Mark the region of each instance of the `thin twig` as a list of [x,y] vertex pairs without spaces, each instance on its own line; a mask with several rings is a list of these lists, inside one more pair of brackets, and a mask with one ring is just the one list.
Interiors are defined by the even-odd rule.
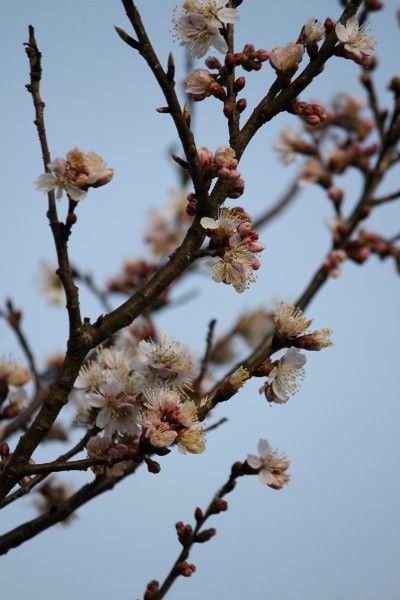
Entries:
[[[28,483],[5,498],[0,504],[0,509],[4,507],[30,492],[32,488],[36,486],[48,476],[46,475],[38,475],[31,479]],[[56,460],[56,462],[60,462],[68,460],[80,452],[86,445],[90,438],[96,434],[98,428],[93,428],[88,430],[78,443],[68,451],[59,456]]]
[[197,543],[204,543],[213,537],[216,533],[216,529],[202,529],[209,517],[227,510],[228,504],[223,498],[235,488],[237,478],[246,475],[256,475],[257,471],[248,467],[247,463],[242,463],[238,462],[232,465],[230,476],[223,486],[216,492],[204,513],[201,509],[197,508],[195,512],[196,525],[192,532],[189,531],[180,541],[183,547],[180,553],[162,584],[155,592],[153,596],[153,600],[161,600],[167,593],[175,581],[182,573],[182,568],[189,566],[186,562],[189,556],[193,545]]
[[195,398],[198,396],[200,388],[205,376],[206,376],[211,354],[213,341],[213,337],[216,324],[216,319],[213,319],[209,322],[207,335],[206,340],[206,346],[205,351],[203,357],[201,361],[200,371],[198,376],[194,383],[193,388],[193,394]]
[[289,186],[282,196],[282,197],[277,200],[265,213],[260,215],[253,223],[253,227],[256,229],[259,229],[264,226],[277,216],[292,203],[300,191],[300,188],[297,177]]

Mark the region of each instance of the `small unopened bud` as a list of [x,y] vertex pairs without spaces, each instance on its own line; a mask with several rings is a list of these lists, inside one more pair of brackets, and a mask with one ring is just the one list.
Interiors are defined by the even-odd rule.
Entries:
[[73,225],[77,222],[77,216],[75,212],[71,212],[69,213],[68,213],[66,221],[67,226],[71,227]]
[[263,361],[259,366],[253,373],[253,376],[259,377],[263,377],[268,376],[274,367],[272,363],[269,361]]
[[243,112],[246,109],[247,105],[247,101],[245,98],[241,98],[237,103],[236,106],[239,113]]
[[229,52],[228,52],[225,57],[225,65],[226,65],[228,69],[232,69],[235,65],[235,55]]
[[185,122],[188,127],[190,128],[191,120],[190,110],[188,104],[185,102],[182,115]]
[[340,206],[341,203],[343,199],[344,194],[342,189],[335,187],[331,186],[328,190],[328,196],[336,206]]
[[216,498],[212,503],[210,507],[209,512],[211,514],[219,514],[219,513],[227,510],[228,508],[228,502],[225,500],[221,498]]
[[203,513],[202,509],[199,507],[198,506],[195,510],[194,515],[195,518],[197,522],[198,522],[203,519],[204,514]]
[[329,17],[325,19],[324,24],[325,29],[326,33],[330,33],[333,29],[335,26],[335,21],[334,21]]
[[178,563],[175,568],[176,572],[185,577],[189,577],[196,571],[196,567],[194,564],[190,564],[185,561],[181,561],[183,562]]
[[10,453],[10,449],[8,443],[6,442],[2,442],[0,446],[0,456],[3,460],[8,458]]
[[219,69],[221,68],[221,64],[219,60],[215,57],[210,56],[210,57],[207,58],[205,62],[206,66],[210,69]]
[[143,600],[153,600],[155,597],[157,592],[158,592],[160,584],[157,580],[151,580],[147,585],[146,591],[143,597]]
[[233,113],[233,109],[231,105],[229,103],[225,103],[224,105],[223,112],[226,118],[227,117],[228,119],[232,118]]
[[184,524],[184,523],[180,521],[175,524],[175,526],[177,533],[178,539],[183,546],[187,546],[192,540],[193,530],[192,526],[189,524]]
[[204,543],[208,541],[213,537],[216,535],[216,529],[214,528],[211,528],[204,530],[199,533],[195,536],[194,541],[197,543]]
[[234,84],[234,88],[235,92],[238,92],[242,90],[245,86],[246,81],[244,76],[239,76],[241,77],[237,78]]
[[270,52],[264,49],[258,49],[256,53],[256,57],[260,62],[264,62],[269,59],[270,55]]
[[158,113],[165,114],[169,114],[170,112],[170,111],[169,107],[158,107],[155,109]]
[[379,0],[364,0],[366,10],[369,11],[376,11],[382,9],[384,6],[383,2]]
[[175,66],[173,56],[171,52],[170,52],[168,56],[167,72],[166,75],[169,82],[173,82],[175,74]]
[[158,474],[161,470],[160,464],[157,462],[153,460],[148,457],[145,457],[144,460],[146,464],[149,473]]

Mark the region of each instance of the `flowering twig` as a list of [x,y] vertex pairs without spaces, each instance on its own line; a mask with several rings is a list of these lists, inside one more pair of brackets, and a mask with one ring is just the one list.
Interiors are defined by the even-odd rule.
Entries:
[[[281,87],[278,81],[278,77],[272,85],[266,96],[262,99],[254,110],[242,129],[237,139],[236,152],[238,160],[239,159],[249,142],[257,131],[267,122],[271,120],[274,116],[287,109],[293,101],[312,81],[321,72],[324,65],[333,54],[337,38],[334,28],[327,37],[316,55],[305,68],[292,82],[288,87],[281,91]],[[346,7],[340,18],[340,22],[345,22],[356,13],[363,0],[351,0]]]
[[223,486],[216,492],[204,513],[200,508],[196,508],[195,513],[196,525],[194,529],[189,525],[185,525],[179,521],[176,525],[179,540],[183,547],[167,576],[161,586],[155,581],[150,582],[144,597],[147,600],[161,600],[167,593],[175,581],[180,576],[190,576],[195,570],[195,566],[187,563],[192,547],[195,543],[203,543],[208,541],[217,533],[214,528],[206,529],[202,529],[204,525],[210,516],[215,515],[228,509],[228,504],[223,498],[234,489],[236,485],[236,479],[244,475],[252,475],[257,474],[257,471],[249,467],[247,463],[236,462],[232,466],[230,476]]

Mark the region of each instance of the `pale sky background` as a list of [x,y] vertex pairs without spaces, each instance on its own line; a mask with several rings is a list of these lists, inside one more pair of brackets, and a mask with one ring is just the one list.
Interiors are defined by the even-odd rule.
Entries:
[[[230,421],[210,436],[205,454],[181,456],[176,450],[161,460],[162,472],[156,476],[141,468],[136,475],[82,508],[71,527],[56,526],[1,558],[1,597],[5,600],[87,600],[140,599],[150,579],[163,580],[180,550],[174,527],[175,521],[193,522],[193,508],[206,505],[228,475],[231,464],[254,451],[261,436],[290,457],[292,481],[280,493],[261,485],[255,477],[242,478],[228,500],[230,509],[207,523],[217,528],[217,536],[207,544],[196,546],[189,559],[198,567],[192,579],[178,579],[168,597],[177,600],[264,598],[278,600],[398,600],[400,593],[399,546],[400,535],[398,338],[399,279],[391,262],[372,259],[361,268],[349,262],[341,278],[329,281],[307,311],[317,327],[333,327],[335,347],[319,353],[308,353],[306,377],[300,391],[284,406],[269,406],[257,392],[261,380],[248,383],[240,395],[216,409],[215,418],[227,416]],[[75,145],[99,152],[116,171],[109,186],[89,192],[88,199],[79,205],[79,220],[70,239],[70,258],[84,270],[93,272],[99,284],[118,271],[123,258],[145,256],[142,234],[149,207],[166,205],[177,180],[166,149],[177,140],[171,119],[153,110],[163,104],[161,94],[140,56],[121,42],[113,30],[114,23],[132,32],[119,0],[2,0],[0,5],[3,90],[1,95],[3,176],[0,243],[2,259],[0,301],[9,296],[25,311],[24,327],[42,365],[48,355],[65,347],[66,313],[48,305],[37,290],[35,279],[41,259],[55,260],[46,214],[46,198],[33,190],[32,182],[43,170],[33,118],[32,100],[23,87],[29,79],[23,44],[27,39],[27,24],[34,24],[43,59],[42,93],[46,103],[46,124],[52,157],[62,156]],[[296,299],[325,254],[330,240],[326,223],[333,214],[321,190],[306,187],[295,206],[260,233],[267,246],[257,284],[242,295],[203,276],[185,279],[174,294],[196,289],[201,294],[188,305],[161,313],[160,327],[200,355],[208,321],[215,316],[220,332],[231,324],[240,311],[261,305],[270,306],[276,298]],[[237,48],[248,42],[267,49],[292,41],[307,18],[337,18],[341,10],[334,0],[283,1],[278,3],[244,0],[237,32]],[[282,126],[298,123],[285,113],[257,134],[240,166],[247,188],[239,203],[256,216],[278,197],[297,167],[283,168],[271,148]],[[399,29],[393,16],[400,3],[388,0],[385,11],[373,14],[371,27],[382,63],[376,78],[386,103],[391,98],[384,89],[398,67]],[[172,48],[176,58],[178,87],[184,76],[182,50],[171,40],[171,16],[176,0],[138,0],[138,6],[162,62]],[[336,91],[361,92],[356,64],[335,58],[301,98],[328,101]],[[216,99],[198,104],[195,122],[198,144],[214,149],[227,143],[226,123]],[[267,64],[259,73],[246,73],[247,115],[274,78]],[[399,232],[399,209],[393,204],[377,210],[369,226],[389,236]],[[36,515],[29,497],[1,513],[1,533]],[[0,351],[22,359],[21,353],[4,323],[0,323]],[[95,300],[82,290],[82,312],[93,319],[102,311]],[[64,479],[76,487],[92,478],[91,474],[67,474]],[[348,205],[357,197],[360,181],[357,176],[349,178]],[[398,188],[398,171],[382,189],[385,193]],[[55,444],[35,459],[59,455],[61,448]]]

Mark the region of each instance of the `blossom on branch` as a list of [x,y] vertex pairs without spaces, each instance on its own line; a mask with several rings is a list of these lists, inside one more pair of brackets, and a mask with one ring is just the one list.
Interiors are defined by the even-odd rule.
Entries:
[[107,167],[103,159],[97,154],[93,152],[83,153],[79,148],[75,148],[69,151],[65,159],[57,158],[47,165],[49,172],[44,173],[34,182],[34,186],[37,191],[47,193],[56,189],[56,198],[60,199],[64,190],[72,200],[79,202],[85,198],[89,187],[99,187],[109,182],[113,176],[113,170]]
[[343,43],[345,50],[359,60],[365,59],[369,59],[374,56],[375,50],[375,38],[371,36],[367,36],[365,26],[360,26],[357,19],[356,14],[355,16],[350,17],[345,24],[339,22],[336,24],[335,31],[339,41]]
[[290,348],[280,360],[275,365],[269,375],[268,380],[258,391],[265,394],[266,399],[270,402],[274,402],[279,404],[287,402],[290,396],[297,392],[299,388],[298,379],[304,379],[305,372],[303,367],[306,361],[306,357],[296,348]]
[[174,26],[177,38],[181,40],[180,44],[189,46],[191,52],[196,58],[200,58],[205,55],[211,46],[215,47],[219,51],[224,54],[229,50],[226,42],[220,31],[227,23],[235,23],[239,18],[239,14],[237,10],[225,6],[228,4],[227,0],[189,0],[184,2],[183,7],[183,14],[174,19]]
[[251,468],[258,470],[258,476],[260,481],[264,484],[276,490],[282,489],[289,481],[290,477],[286,472],[290,464],[288,460],[285,456],[279,456],[275,450],[271,448],[267,440],[263,439],[260,439],[258,445],[259,456],[248,453],[247,462]]

